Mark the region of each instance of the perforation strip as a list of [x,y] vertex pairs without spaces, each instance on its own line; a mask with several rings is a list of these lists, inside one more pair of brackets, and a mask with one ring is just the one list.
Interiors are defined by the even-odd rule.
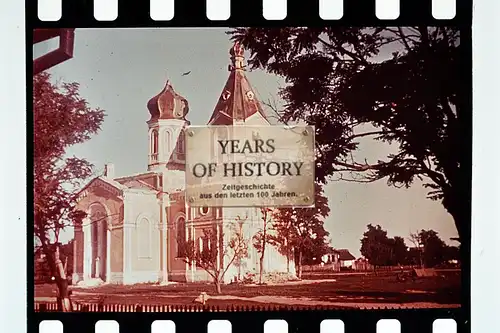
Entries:
[[[395,319],[382,319],[376,323],[376,333],[401,333],[401,323]],[[438,319],[433,322],[432,329],[432,333],[457,333],[457,323],[452,319]],[[336,319],[328,319],[322,321],[320,325],[320,333],[345,333],[345,326],[342,320]],[[289,333],[288,323],[284,320],[277,319],[269,320],[264,323],[264,333]],[[207,333],[232,333],[232,323],[228,320],[211,320],[207,326]],[[174,321],[168,320],[156,320],[151,325],[151,333],[176,333],[176,326]],[[39,333],[65,333],[63,323],[57,320],[45,320],[40,323],[39,328]],[[95,333],[120,333],[120,326],[118,322],[113,320],[100,320],[95,325]]]
[[[174,8],[175,0],[150,0],[150,16],[153,21],[168,21],[173,19],[175,15]],[[209,20],[218,21],[223,21],[229,19],[231,14],[231,0],[206,0],[206,15]],[[62,0],[38,0],[38,18],[42,21],[57,21],[61,19],[62,15]],[[118,0],[94,0],[94,18],[99,21],[113,21],[117,19],[118,15]],[[342,18],[344,13],[344,0],[317,0],[319,3],[319,17],[324,20],[338,20]],[[262,0],[263,9],[262,14],[266,20],[282,20],[286,18],[287,14],[287,0]],[[376,0],[376,7],[375,11],[376,17],[382,20],[393,20],[398,18],[400,13],[400,0]],[[444,20],[449,20],[454,18],[456,14],[456,0],[432,0],[432,14],[435,19]]]

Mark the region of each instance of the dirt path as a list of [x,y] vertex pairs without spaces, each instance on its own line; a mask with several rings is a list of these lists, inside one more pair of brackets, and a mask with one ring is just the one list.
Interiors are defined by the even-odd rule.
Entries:
[[[336,282],[336,279],[319,279],[315,280],[302,280],[292,281],[282,282],[270,283],[266,283],[265,286],[286,286],[301,285],[305,285],[323,283],[331,283]],[[247,284],[242,286],[243,287],[261,287],[261,285],[255,284]]]
[[[443,304],[431,302],[392,303],[382,302],[364,302],[360,296],[358,301],[352,298],[347,301],[326,301],[316,300],[306,297],[269,296],[262,296],[246,297],[231,295],[210,295],[208,299],[210,304],[210,299],[214,300],[229,301],[239,301],[252,302],[264,304],[277,304],[287,306],[304,306],[308,307],[321,306],[345,307],[370,309],[389,308],[456,308],[461,306],[458,304]],[[83,302],[94,301],[104,294],[100,294],[85,292],[78,292],[74,291],[74,299]],[[117,294],[105,293],[106,297],[109,297],[111,303],[120,303],[119,299],[128,298],[129,300],[132,296],[125,294]],[[186,299],[186,296],[178,295],[156,294],[155,299],[161,298],[166,300],[171,299]],[[36,297],[34,301],[45,302],[51,302],[55,301],[55,297]],[[149,294],[139,294],[132,297],[133,298],[137,297],[138,304]]]
[[243,300],[261,303],[271,303],[295,306],[337,306],[357,308],[383,308],[387,307],[392,308],[410,308],[414,307],[421,308],[441,308],[460,307],[456,304],[442,304],[426,302],[412,303],[384,303],[350,302],[317,301],[310,298],[302,297],[266,296],[244,297],[228,295],[217,295],[213,296],[210,296],[210,299],[229,300]]

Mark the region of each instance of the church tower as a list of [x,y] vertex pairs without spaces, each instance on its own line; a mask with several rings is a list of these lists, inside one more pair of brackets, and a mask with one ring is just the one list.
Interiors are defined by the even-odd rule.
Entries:
[[[246,68],[243,48],[239,43],[235,43],[229,52],[230,56],[229,76],[207,125],[231,126],[227,132],[221,129],[214,134],[211,147],[214,155],[217,148],[217,140],[231,138],[231,128],[244,125],[263,126],[269,126],[270,124],[252,86],[245,74]],[[219,207],[217,208],[207,208],[205,213],[201,211],[190,216],[194,221],[194,225],[203,224],[205,220],[214,221],[223,231],[223,244],[228,244],[231,231],[240,216],[245,220],[237,226],[245,238],[251,240],[261,229],[263,225],[264,210],[257,207]],[[242,259],[241,265],[232,265],[228,268],[224,277],[226,283],[235,279],[239,279],[247,273],[256,273],[260,270],[259,259],[259,253],[254,246],[249,246],[248,257]],[[263,267],[265,273],[284,272],[295,273],[295,266],[289,262],[294,260],[290,257],[289,260],[278,251],[276,247],[266,245],[265,259]],[[228,162],[226,159],[218,162]]]
[[149,100],[147,106],[151,116],[150,120],[147,122],[148,126],[149,143],[148,166],[148,171],[179,170],[184,171],[185,165],[185,153],[184,128],[190,123],[185,119],[189,109],[187,100],[183,97],[175,92],[169,81],[168,81],[161,92]]
[[239,43],[235,43],[230,50],[230,57],[231,63],[228,68],[230,73],[225,85],[210,119],[207,125],[270,125],[253,89],[248,80],[245,74],[246,68],[244,61],[244,49]]

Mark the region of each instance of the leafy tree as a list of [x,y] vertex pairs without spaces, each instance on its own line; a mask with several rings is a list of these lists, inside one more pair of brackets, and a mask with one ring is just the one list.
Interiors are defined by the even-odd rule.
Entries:
[[212,277],[214,285],[218,294],[222,294],[221,287],[225,275],[230,267],[235,263],[248,256],[248,240],[244,238],[241,226],[242,219],[238,218],[235,224],[230,227],[230,237],[227,243],[224,242],[224,234],[221,229],[221,225],[216,224],[212,227],[203,230],[203,247],[200,248],[196,239],[190,238],[181,245],[185,255],[184,262],[188,264],[195,264],[203,269]]
[[99,131],[104,118],[104,112],[98,108],[94,109],[90,108],[85,100],[79,94],[79,85],[75,83],[54,84],[50,82],[50,75],[44,72],[33,77],[34,146],[33,150],[34,162],[34,234],[37,244],[44,255],[50,268],[51,275],[55,277],[59,293],[58,302],[65,312],[70,309],[67,288],[68,283],[60,255],[59,233],[66,227],[84,218],[84,213],[75,209],[76,201],[76,191],[82,186],[84,181],[92,174],[92,165],[84,159],[73,157],[65,158],[65,152],[68,147],[90,140],[91,136]]
[[421,243],[423,247],[423,259],[425,267],[434,267],[446,261],[447,247],[443,240],[439,237],[437,232],[433,230],[421,230],[419,233],[420,244]]
[[40,253],[35,252],[34,261],[34,268],[35,282],[38,283],[46,283],[50,280],[52,276],[50,271],[50,267],[48,266],[47,261],[44,257],[40,255]]
[[273,213],[274,220],[272,227],[276,232],[269,236],[269,243],[277,248],[280,253],[286,257],[287,265],[287,273],[290,273],[290,261],[294,256],[294,251],[293,242],[290,241],[290,237],[293,233],[292,222],[289,211],[279,211]]
[[[35,262],[34,266],[35,276],[35,280],[42,282],[52,282],[52,278],[54,275],[52,274],[46,257],[39,248],[35,252]],[[73,246],[74,240],[72,240],[66,244],[57,244],[60,250],[59,259],[63,264],[64,272],[67,276],[71,276],[73,272]]]
[[259,284],[262,284],[262,281],[264,269],[264,259],[266,247],[267,244],[272,242],[269,233],[269,229],[272,228],[272,209],[268,208],[262,208],[260,209],[262,216],[261,215],[262,223],[262,227],[253,237],[253,244],[260,256],[259,259]]
[[461,258],[460,257],[460,248],[456,246],[447,246],[445,250],[445,259],[448,261],[455,260],[459,262]]
[[387,235],[387,231],[383,230],[380,225],[372,226],[374,225],[370,224],[366,226],[368,230],[363,234],[363,238],[361,240],[361,247],[360,252],[369,262],[376,269],[377,266],[385,266],[391,264],[392,254],[392,245],[390,240]]
[[305,248],[302,260],[302,264],[307,265],[313,265],[321,263],[321,259],[325,254],[329,253],[332,249],[327,239],[329,232],[324,229],[322,225],[318,225],[314,232],[309,246]]
[[296,261],[297,275],[300,279],[302,275],[302,270],[303,256],[306,251],[311,251],[311,248],[321,242],[326,243],[326,237],[328,233],[324,228],[324,219],[328,216],[330,209],[328,206],[328,200],[323,194],[322,185],[316,184],[315,193],[315,206],[311,208],[282,208],[277,210],[274,215],[275,224],[273,228],[277,231],[278,236],[275,238],[281,251],[287,253],[287,259],[293,248]]
[[[338,27],[312,28],[290,27],[286,28],[235,28],[228,33],[251,52],[250,69],[262,68],[285,79],[286,86],[279,92],[285,103],[284,109],[278,111],[280,119],[286,122],[304,121],[316,126],[316,139],[318,152],[316,174],[317,181],[324,182],[334,174],[345,180],[370,182],[385,178],[390,185],[409,187],[416,178],[424,180],[424,186],[430,189],[428,198],[440,201],[454,219],[459,235],[462,239],[470,224],[470,218],[461,212],[471,199],[468,193],[470,178],[466,172],[463,147],[468,137],[471,110],[461,99],[469,93],[463,90],[461,68],[460,32],[457,28],[436,27],[378,28]],[[376,162],[370,162],[362,158],[356,161],[354,152],[363,136],[397,145],[397,151]],[[384,59],[380,55],[394,51]]]
[[392,254],[392,264],[395,265],[403,265],[407,263],[407,256],[408,248],[406,244],[405,243],[404,238],[397,236],[396,236],[391,240]]
[[408,260],[408,248],[403,238],[398,236],[390,239],[387,235],[387,231],[383,230],[380,225],[374,226],[370,223],[367,227],[368,230],[364,233],[361,242],[361,249],[360,251],[365,258],[376,268],[378,266],[401,265],[406,264]]

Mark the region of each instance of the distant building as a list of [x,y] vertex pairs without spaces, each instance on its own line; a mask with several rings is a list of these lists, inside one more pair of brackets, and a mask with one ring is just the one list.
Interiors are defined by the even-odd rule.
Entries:
[[348,249],[337,249],[339,250],[334,250],[338,252],[338,258],[341,267],[352,268],[353,264],[355,260],[355,257],[350,253]]
[[338,257],[339,259],[339,254],[335,249],[331,249],[330,251],[321,257],[321,262],[324,264],[332,264],[337,263],[339,262]]
[[362,257],[357,259],[356,259],[353,264],[352,268],[357,271],[368,271],[373,270],[373,267],[366,258]]
[[343,267],[349,268],[353,266],[353,261],[354,263],[355,257],[346,249],[330,249],[332,250],[321,258],[324,265],[332,265],[334,271],[339,271]]

